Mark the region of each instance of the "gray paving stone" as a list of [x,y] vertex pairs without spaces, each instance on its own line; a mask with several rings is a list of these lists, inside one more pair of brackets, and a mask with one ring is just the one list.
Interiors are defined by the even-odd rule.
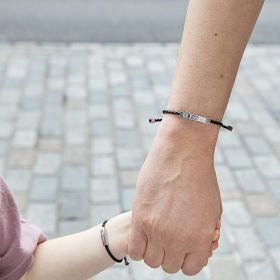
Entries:
[[9,122],[7,122],[1,121],[0,124],[0,139],[8,139],[12,136],[13,132],[13,124]]
[[74,192],[68,193],[64,192],[63,194],[62,192],[59,202],[59,217],[63,219],[69,219],[71,220],[76,219],[85,219],[88,213],[88,210],[89,200],[86,193],[84,192]]
[[120,172],[119,170],[121,185],[124,186],[130,186],[135,187],[139,173],[139,170],[121,170]]
[[135,192],[135,190],[131,188],[123,188],[121,192],[122,194],[122,206],[123,211],[128,211],[132,210],[133,205],[133,201]]
[[62,139],[58,138],[49,137],[51,138],[45,137],[47,138],[40,138],[39,141],[39,148],[40,150],[53,151],[61,150],[62,148]]
[[234,171],[234,174],[237,180],[239,186],[245,194],[246,193],[262,193],[266,191],[266,188],[263,181],[256,170],[254,169],[246,169],[242,170],[238,170]]
[[140,149],[132,148],[118,148],[117,151],[117,158],[118,166],[121,168],[139,168],[141,165],[143,161],[143,157]]
[[114,149],[112,138],[106,137],[97,137],[92,139],[92,153],[95,154],[109,154],[113,153]]
[[116,173],[116,169],[114,159],[112,156],[95,156],[92,158],[91,167],[91,173],[95,176],[111,176],[115,174]]
[[272,178],[270,179],[276,178],[280,178],[280,165],[279,161],[275,156],[271,155],[267,156],[258,156],[254,157],[254,161],[255,161],[258,168],[261,174],[267,178]]
[[37,177],[33,178],[32,186],[31,190],[30,195],[31,200],[50,201],[54,201],[57,199],[58,191],[58,179],[55,177],[51,177],[47,176],[49,177]]
[[250,215],[243,202],[239,200],[233,200],[231,201],[224,201],[223,205],[224,215],[227,221],[233,226],[242,226],[249,225],[251,220],[251,219]]
[[87,132],[85,129],[81,128],[68,128],[65,132],[65,141],[66,145],[73,146],[77,146],[86,145],[88,140],[88,137]]
[[261,216],[262,215],[277,215],[279,212],[279,206],[276,200],[270,193],[264,193],[266,194],[262,194],[248,195],[245,197],[246,201],[251,213],[252,213],[257,216],[257,215]]
[[267,154],[272,153],[272,149],[271,148],[265,140],[265,138],[260,136],[248,136],[244,138],[246,145],[250,152],[257,155],[262,154]]
[[35,157],[35,150],[33,149],[12,149],[9,156],[8,161],[8,165],[11,167],[30,167],[33,165]]
[[117,179],[114,177],[109,177],[105,178],[95,178],[91,180],[91,201],[96,202],[117,202],[118,200],[118,190]]
[[22,192],[27,191],[30,185],[31,179],[31,174],[30,170],[26,169],[11,169],[6,171],[6,179],[8,184],[12,191],[17,192]]
[[264,243],[268,246],[272,248],[276,246],[280,246],[280,238],[279,240],[280,232],[280,218],[278,217],[263,217],[261,218],[257,218],[256,221],[256,227],[262,238]]
[[9,142],[5,140],[0,140],[0,156],[5,156],[9,151]]
[[73,166],[69,165],[65,165],[62,170],[61,177],[62,175],[61,186],[64,190],[74,191],[87,190],[88,186],[88,171],[86,167],[77,165]]
[[37,135],[36,131],[32,130],[17,130],[14,137],[13,145],[18,148],[34,148],[37,143]]
[[230,257],[225,257],[227,258],[217,258],[210,261],[210,265],[212,276],[213,279],[218,280],[226,280],[224,279],[231,280],[245,280],[247,276],[245,276],[241,266],[235,259]]
[[269,186],[273,196],[278,202],[279,204],[280,202],[280,180],[272,180],[268,181]]
[[270,252],[273,259],[275,263],[278,270],[278,275],[279,277],[280,267],[280,248],[273,248],[275,249],[271,249]]
[[236,238],[236,241],[239,247],[239,253],[240,253],[243,260],[246,261],[254,260],[259,259],[265,259],[266,254],[265,253],[265,249],[264,247],[253,228],[249,227],[246,227],[242,228],[238,228],[234,229],[234,233]]
[[236,182],[235,182],[231,171],[227,166],[223,165],[217,165],[216,167],[216,171],[218,182],[220,187],[223,192],[235,192],[237,191],[237,187]]
[[129,280],[131,279],[129,273],[128,269],[122,268],[118,268],[114,267],[106,270],[91,278],[90,280],[103,280],[114,279],[117,277],[120,279],[125,280]]
[[62,220],[59,224],[58,232],[60,236],[62,236],[77,233],[85,230],[89,228],[88,223],[88,221],[84,220]]
[[243,148],[237,148],[235,149],[230,149],[224,150],[224,154],[226,159],[229,164],[230,167],[234,169],[244,168],[248,168],[252,166],[252,162],[249,156],[247,151]]
[[273,280],[277,280],[277,277],[272,265],[270,261],[268,260],[264,260],[266,261],[250,262],[245,264],[245,270],[248,277],[248,280],[261,280],[266,279]]
[[238,148],[242,146],[242,144],[238,135],[239,134],[234,133],[230,133],[227,131],[223,132],[222,130],[219,134],[218,140],[218,144],[220,147],[227,148]]
[[109,219],[121,213],[121,211],[119,203],[108,204],[107,202],[107,204],[97,205],[92,205],[91,208],[91,223],[92,225],[96,225],[101,223],[105,220]]
[[52,203],[47,203],[43,204],[37,203],[30,203],[28,207],[27,214],[27,218],[35,224],[44,231],[47,235],[56,233],[56,222],[57,218],[56,211],[56,204]]
[[64,155],[63,162],[66,164],[76,164],[80,165],[82,164],[87,165],[88,162],[90,157],[89,152],[89,148],[85,146],[73,146],[69,147],[69,146],[64,148]]
[[106,119],[104,120],[96,120],[92,122],[91,129],[91,135],[95,137],[103,136],[107,136],[110,137],[112,133],[112,126],[110,121]]
[[61,163],[61,158],[60,154],[56,153],[53,153],[43,152],[39,154],[38,153],[34,168],[34,173],[37,174],[50,175],[57,174],[59,170]]

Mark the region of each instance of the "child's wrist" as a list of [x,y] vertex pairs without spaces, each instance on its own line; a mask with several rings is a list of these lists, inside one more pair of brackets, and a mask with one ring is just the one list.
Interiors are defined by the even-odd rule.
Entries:
[[128,237],[131,221],[131,212],[127,212],[110,219],[106,225],[107,236],[108,236],[109,247],[111,251],[116,258],[121,259],[127,255],[128,251]]

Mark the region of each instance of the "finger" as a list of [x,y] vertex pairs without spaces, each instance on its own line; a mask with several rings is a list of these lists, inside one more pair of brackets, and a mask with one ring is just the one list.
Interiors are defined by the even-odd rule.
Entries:
[[209,254],[209,258],[211,258],[213,256],[213,252],[212,250]]
[[211,246],[210,250],[213,251],[217,249],[218,247],[218,241],[214,241]]
[[156,238],[151,237],[148,240],[147,246],[144,255],[144,262],[149,266],[153,268],[157,268],[162,264],[164,257],[164,250],[162,245],[160,241]]
[[165,272],[170,273],[174,273],[178,272],[181,268],[184,262],[185,258],[185,254],[183,250],[179,251],[178,249],[177,251],[170,249],[166,249],[164,255],[163,263],[162,264],[162,268]]
[[219,230],[215,230],[213,241],[217,241],[220,237],[220,231]]
[[185,275],[192,276],[200,272],[202,268],[208,264],[209,253],[209,249],[193,253],[186,255],[186,257],[182,266],[182,271]]
[[129,236],[128,249],[128,254],[132,260],[139,261],[143,259],[145,251],[147,244],[147,238],[145,234],[141,231],[140,231],[133,226],[132,225]]

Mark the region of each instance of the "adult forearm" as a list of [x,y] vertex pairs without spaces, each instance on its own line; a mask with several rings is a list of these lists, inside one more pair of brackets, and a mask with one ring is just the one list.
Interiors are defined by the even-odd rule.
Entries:
[[208,116],[214,119],[221,120],[223,116],[236,76],[239,65],[245,48],[263,4],[263,0],[231,0],[227,1],[219,0],[190,0],[186,20],[177,66],[173,81],[172,92],[167,106],[172,109],[183,110],[203,115]]

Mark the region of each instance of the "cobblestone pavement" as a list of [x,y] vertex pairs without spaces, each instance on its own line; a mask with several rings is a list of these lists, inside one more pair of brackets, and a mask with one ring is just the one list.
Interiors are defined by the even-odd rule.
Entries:
[[[167,100],[178,47],[172,44],[118,45],[78,44],[67,45],[51,44],[38,45],[21,43],[13,45],[0,43],[0,169],[15,194],[22,213],[39,226],[51,237],[82,230],[111,216],[131,208],[137,173],[149,149],[157,126],[148,124],[148,117],[159,115]],[[235,127],[234,132],[221,131],[216,156],[216,166],[224,203],[223,230],[220,249],[212,259],[209,266],[193,279],[206,280],[280,280],[280,129],[279,125],[280,115],[280,46],[248,46],[226,114],[226,121]],[[168,275],[159,270],[152,270],[139,263],[133,263],[128,269],[122,266],[116,266],[93,278],[97,280],[108,279],[140,280],[151,279],[156,280],[189,279],[182,274]]]

